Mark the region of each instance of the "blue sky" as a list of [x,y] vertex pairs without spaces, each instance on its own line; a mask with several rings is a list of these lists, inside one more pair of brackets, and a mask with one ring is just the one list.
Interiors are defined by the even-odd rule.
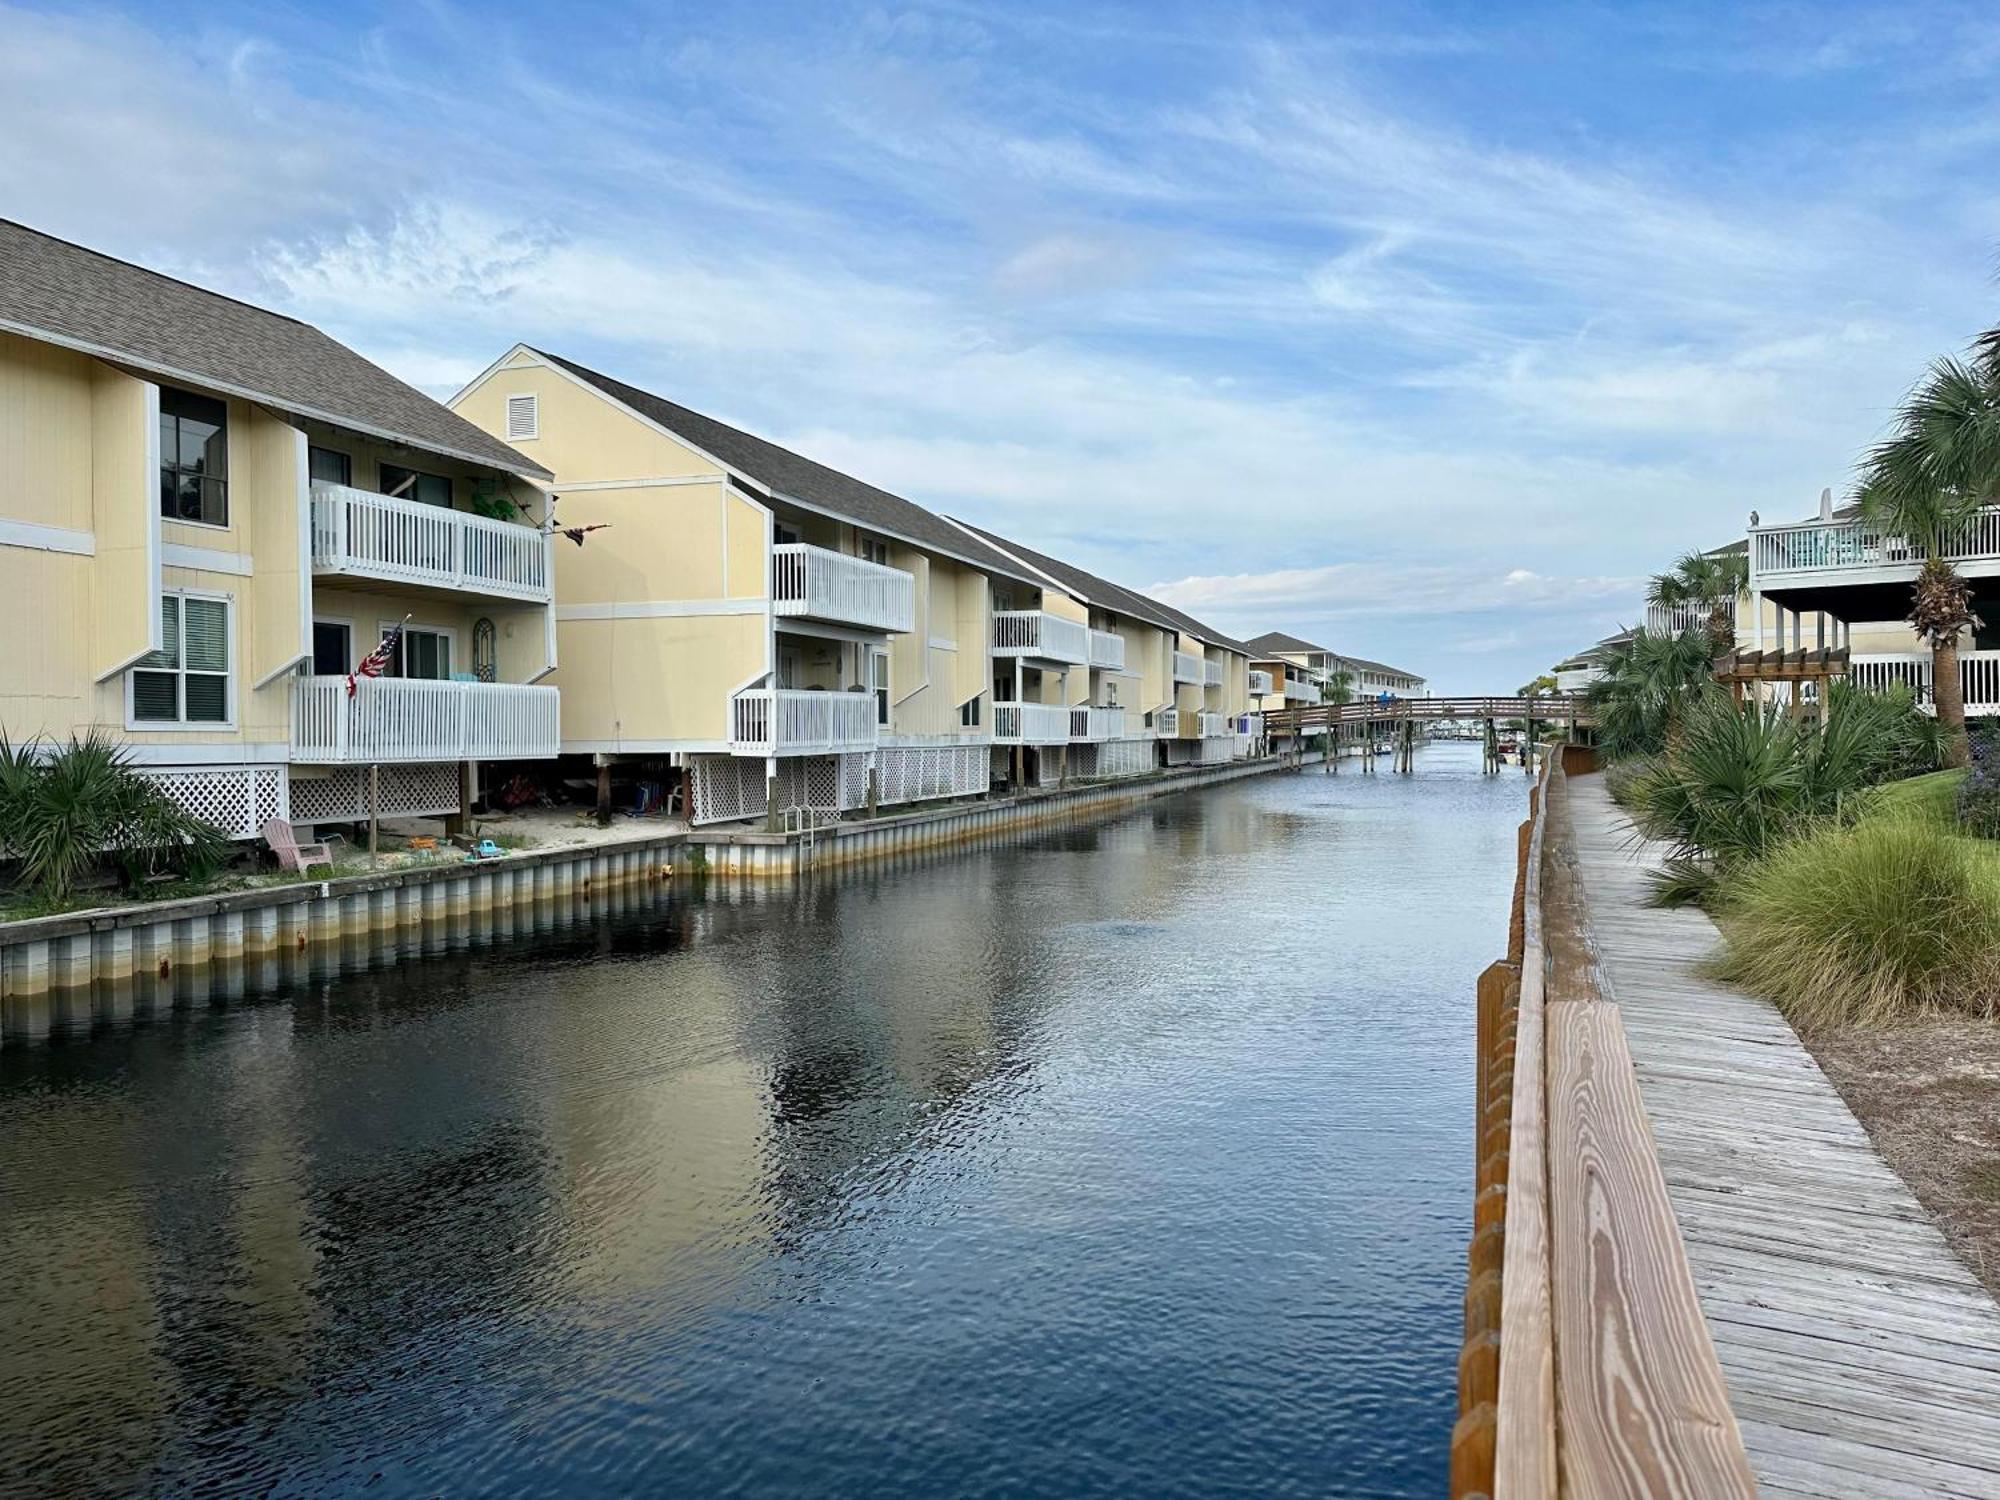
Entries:
[[1747,512],[1805,515],[1849,470],[1923,363],[2000,318],[2000,13],[1985,5],[1136,5],[238,6],[0,8],[0,213],[313,320],[411,381],[445,395],[517,339],[543,344],[898,490],[1172,598],[1226,629],[1282,628],[1427,672],[1444,688],[1508,687],[1635,615],[1644,577],[1682,550],[1739,536]]

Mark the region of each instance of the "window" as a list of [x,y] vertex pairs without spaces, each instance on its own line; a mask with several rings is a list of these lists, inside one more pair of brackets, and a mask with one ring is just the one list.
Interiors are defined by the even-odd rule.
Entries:
[[531,440],[538,437],[538,396],[530,393],[510,395],[506,397],[506,434],[508,441]]
[[345,622],[316,620],[312,626],[313,669],[314,675],[343,675],[351,671],[355,664],[352,652],[352,628]]
[[309,448],[309,474],[311,480],[347,486],[352,484],[352,468],[350,455],[341,451],[315,446]]
[[202,724],[224,725],[230,722],[229,645],[229,604],[224,600],[168,592],[162,599],[162,648],[141,659],[128,673],[130,718],[133,725]]
[[792,527],[779,523],[774,523],[772,535],[774,545],[791,545],[796,544],[800,541],[799,533]]
[[227,526],[227,408],[221,400],[165,387],[160,390],[160,507],[163,518]]
[[445,632],[409,626],[405,630],[389,669],[389,675],[413,679],[446,680],[451,676],[451,637]]
[[981,718],[981,696],[975,696],[961,706],[961,723],[963,727],[976,728],[980,726]]
[[888,653],[881,651],[869,651],[869,686],[875,697],[877,705],[878,725],[887,726],[890,721],[890,682]]
[[448,477],[416,471],[384,463],[380,467],[380,493],[450,509],[453,500],[452,482]]
[[888,541],[857,532],[857,551],[859,556],[868,561],[885,566],[889,565],[890,547]]

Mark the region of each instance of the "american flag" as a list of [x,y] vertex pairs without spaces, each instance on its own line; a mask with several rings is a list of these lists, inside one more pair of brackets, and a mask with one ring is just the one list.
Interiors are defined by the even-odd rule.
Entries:
[[384,635],[376,650],[363,660],[347,677],[347,693],[351,698],[357,693],[359,677],[375,678],[381,676],[393,659],[410,616],[406,616]]

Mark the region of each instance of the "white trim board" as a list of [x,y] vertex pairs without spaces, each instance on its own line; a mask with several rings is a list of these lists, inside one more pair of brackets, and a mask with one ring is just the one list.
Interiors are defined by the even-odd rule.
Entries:
[[217,742],[190,741],[170,744],[121,741],[118,746],[122,754],[134,764],[163,767],[182,767],[197,769],[207,766],[284,765],[289,763],[291,751],[289,743]]
[[555,605],[555,617],[559,620],[595,620],[672,618],[763,614],[765,606],[761,598],[738,599],[641,601]]
[[566,755],[595,754],[639,754],[652,755],[678,753],[731,755],[731,742],[724,740],[657,739],[653,740],[565,740],[560,741],[560,753]]
[[162,566],[247,577],[253,574],[253,558],[237,553],[166,542],[161,549]]
[[20,521],[0,519],[0,547],[6,547],[83,556],[95,556],[94,532],[73,530]]

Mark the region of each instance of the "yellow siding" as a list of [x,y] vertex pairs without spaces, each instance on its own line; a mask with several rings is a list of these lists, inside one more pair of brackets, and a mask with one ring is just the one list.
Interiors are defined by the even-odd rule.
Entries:
[[[563,485],[722,473],[721,468],[546,363],[507,366],[451,404],[462,416],[504,440],[506,396],[535,393],[539,408],[539,437],[513,440],[511,445],[558,476]],[[580,520],[587,507],[582,495],[562,510],[566,520]]]
[[561,688],[564,740],[598,746],[676,740],[723,741],[728,737],[728,702],[731,692],[762,668],[744,666],[764,660],[765,624],[763,614],[630,620],[563,620],[558,624],[561,668],[547,680]]
[[163,528],[158,517],[159,481],[157,470],[157,391],[149,384],[102,366],[92,382],[90,445],[82,460],[82,472],[89,476],[96,555],[92,576],[86,673],[92,679],[119,668],[158,644],[158,584],[153,547]]

